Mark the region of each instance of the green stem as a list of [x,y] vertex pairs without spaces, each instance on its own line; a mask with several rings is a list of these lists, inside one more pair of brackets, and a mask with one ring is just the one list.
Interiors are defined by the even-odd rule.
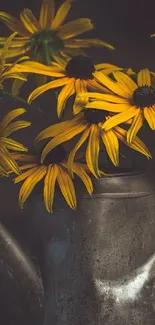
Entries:
[[20,97],[21,96],[16,96],[8,92],[3,90],[4,89],[0,89],[0,96],[6,96],[18,101],[19,101],[27,105],[29,105],[26,100]]

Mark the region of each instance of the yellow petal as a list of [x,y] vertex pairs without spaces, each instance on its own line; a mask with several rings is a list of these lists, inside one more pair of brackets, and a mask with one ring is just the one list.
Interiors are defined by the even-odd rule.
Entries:
[[119,140],[131,148],[141,153],[147,157],[147,158],[151,158],[152,157],[151,154],[144,143],[136,136],[130,145],[129,143],[128,143],[126,138],[127,136],[127,131],[117,126],[117,127],[114,128],[113,131],[116,135]]
[[43,30],[46,29],[50,29],[51,23],[53,19],[55,10],[54,0],[43,0],[41,5],[40,14],[39,22],[41,27]]
[[88,90],[96,92],[98,91],[99,92],[107,93],[111,93],[111,91],[104,87],[98,82],[94,79],[88,79],[87,82],[87,86]]
[[128,103],[127,99],[120,97],[119,97],[115,95],[109,94],[105,94],[94,92],[89,92],[85,94],[92,100],[96,100],[95,99],[99,100],[103,101],[101,100],[106,101],[112,103],[127,104],[128,104]]
[[[15,37],[12,41],[10,45],[10,48],[14,48],[18,47],[16,48],[20,47],[25,46],[26,41],[27,43],[28,37]],[[0,37],[0,45],[4,45],[6,42],[8,38],[6,37]],[[3,49],[4,48],[0,48],[0,53],[2,53]]]
[[81,48],[98,47],[105,47],[111,50],[114,50],[114,47],[110,44],[102,40],[98,39],[73,39],[65,41],[65,46],[71,48]]
[[76,209],[76,203],[77,205],[76,198],[76,197],[74,185],[72,180],[68,174],[67,170],[65,170],[59,166],[59,171],[57,176],[57,180],[61,191],[68,205],[74,210]]
[[85,171],[82,165],[82,164],[75,162],[77,163],[73,163],[73,172],[78,175],[84,184],[89,194],[91,195],[93,191],[93,187],[92,182],[90,178]]
[[117,137],[112,130],[108,130],[110,131],[103,131],[101,135],[103,142],[106,148],[107,153],[113,164],[117,167],[119,164],[119,143]]
[[[68,120],[63,122],[57,123],[41,131],[37,136],[35,140],[35,144],[42,140],[43,140],[50,137],[54,137],[60,134],[60,132],[61,132],[70,128],[74,127],[74,126],[79,124],[82,118],[81,115],[78,115],[77,117],[71,120]],[[83,114],[82,115],[83,117]]]
[[51,89],[57,88],[65,85],[70,81],[70,79],[66,77],[67,78],[61,78],[57,80],[51,81],[43,85],[38,87],[33,91],[31,93],[28,98],[28,103],[30,103],[39,96],[45,92]]
[[20,174],[20,171],[18,166],[16,162],[11,155],[7,149],[3,146],[3,148],[1,145],[0,150],[0,164],[6,171],[10,170],[17,174]]
[[79,149],[87,139],[90,133],[90,129],[91,130],[89,126],[88,126],[83,133],[80,139],[76,144],[75,146],[71,151],[68,157],[67,167],[70,175],[73,177],[73,162],[76,154]]
[[134,116],[135,116],[137,112],[136,107],[132,107],[123,112],[115,115],[116,116],[111,117],[104,123],[103,124],[102,128],[106,131],[107,131],[115,126],[124,122],[128,120]]
[[150,73],[148,69],[144,69],[142,70],[138,73],[137,80],[138,86],[151,86],[151,78]]
[[[39,165],[35,166],[32,168],[21,174],[14,179],[14,182],[15,184],[20,182],[24,180],[31,175],[33,175],[37,170],[38,172],[38,166]],[[23,166],[18,167],[22,170],[24,167],[25,169],[25,165]]]
[[[74,115],[79,113],[87,103],[88,101],[88,96],[85,95],[85,94],[87,91],[86,85],[86,81],[81,79],[77,79],[75,82],[75,88],[76,96],[73,106],[73,113]],[[83,94],[83,96],[79,97],[79,93]]]
[[107,111],[119,113],[120,112],[125,112],[129,110],[127,109],[131,109],[130,108],[129,104],[117,104],[108,102],[100,101],[95,101],[88,103],[85,107],[85,108],[89,108],[105,110]]
[[47,154],[53,149],[60,144],[65,142],[71,139],[82,132],[83,132],[87,125],[88,124],[83,123],[83,124],[76,125],[72,127],[68,128],[68,129],[61,132],[55,137],[50,141],[49,142],[44,148],[42,152],[41,160],[41,164],[43,162]]
[[31,61],[27,61],[20,64],[16,64],[15,68],[16,70],[16,72],[25,72],[34,73],[38,74],[43,75],[54,77],[63,77],[64,75],[63,69],[61,67],[53,66],[47,66],[38,62]]
[[63,23],[67,16],[69,11],[71,8],[72,4],[72,0],[68,0],[64,1],[62,5],[59,8],[53,20],[51,25],[51,29],[54,30],[58,29],[62,23]]
[[149,125],[152,130],[155,130],[155,105],[152,107],[145,107],[143,111],[144,112],[144,116],[147,121]]
[[[26,112],[27,111],[23,108],[17,108],[19,109],[15,109],[11,111],[7,114],[5,116],[0,123],[0,130],[1,134],[3,132],[5,132],[5,128],[9,125],[10,122],[11,124],[11,121],[22,114]],[[3,133],[4,136],[5,133]]]
[[24,36],[28,36],[31,34],[28,31],[19,20],[9,14],[5,12],[0,12],[0,21],[1,21],[6,25],[13,31],[18,32],[19,35]]
[[37,171],[33,172],[24,182],[20,189],[19,196],[19,204],[22,208],[24,203],[27,199],[38,182],[42,180],[46,173],[46,169],[48,169],[44,166],[40,166]]
[[42,30],[41,29],[41,28],[39,24],[33,14],[31,10],[27,9],[24,9],[20,14],[20,18],[24,25],[27,30],[32,34],[36,33]]
[[56,181],[58,173],[59,173],[59,169],[56,165],[48,166],[47,173],[44,182],[44,200],[45,206],[48,212],[51,213],[52,213],[53,207],[54,196],[55,186]]
[[98,162],[100,146],[100,130],[98,126],[98,125],[93,124],[91,127],[90,136],[89,134],[89,139],[86,151],[86,159],[87,165],[90,170],[95,177],[98,178],[101,176],[100,173],[98,166]]
[[103,74],[103,73],[99,71],[95,71],[93,74],[93,75],[101,84],[105,86],[110,90],[118,95],[120,95],[120,96],[125,98],[129,98],[133,95],[131,94],[133,93],[129,94],[129,91],[124,89],[124,87],[122,87],[120,83],[115,82],[107,76]]
[[22,129],[30,126],[31,124],[31,122],[23,121],[17,121],[10,124],[10,125],[6,127],[4,133],[2,131],[2,135],[4,135],[6,137],[10,136],[13,132],[18,131],[20,129]]
[[123,90],[127,93],[128,91],[128,95],[129,97],[133,95],[133,93],[137,87],[137,84],[126,74],[122,72],[118,71],[116,72],[113,73],[113,74],[116,80],[120,85]]
[[27,150],[23,145],[16,141],[11,139],[3,138],[5,137],[0,137],[0,143],[3,145],[8,149],[16,151],[27,151]]
[[99,70],[103,70],[103,74],[105,69],[105,71],[108,70],[115,72],[114,71],[122,70],[124,69],[120,67],[112,64],[106,63],[100,63],[95,65],[95,69],[99,71]]
[[[20,56],[24,54],[29,51],[29,48],[27,48],[24,46],[17,48],[11,48],[10,46],[8,53],[6,54],[6,58],[8,59],[13,58],[17,58],[15,57]],[[25,43],[26,45],[26,42]]]
[[130,143],[131,143],[137,134],[139,130],[142,126],[144,121],[143,115],[141,111],[141,109],[137,109],[137,113],[134,117],[131,125],[128,131],[127,132],[127,142]]
[[3,76],[2,74],[1,81],[2,83],[4,80],[11,79],[18,79],[24,81],[24,82],[28,80],[27,79],[19,73],[12,73],[10,70],[9,72],[4,74]]
[[90,19],[84,18],[80,18],[76,20],[74,20],[60,27],[59,30],[58,36],[62,39],[65,40],[76,36],[86,32],[92,29],[93,29],[93,24],[92,24]]
[[73,95],[75,92],[75,80],[74,78],[70,78],[70,81],[63,87],[58,96],[57,101],[57,114],[59,118],[60,118],[65,106],[67,101],[69,97]]
[[11,34],[6,41],[4,45],[2,53],[0,57],[0,74],[1,74],[4,68],[5,64],[6,55],[8,51],[10,44],[13,39],[17,34],[17,32],[15,32]]

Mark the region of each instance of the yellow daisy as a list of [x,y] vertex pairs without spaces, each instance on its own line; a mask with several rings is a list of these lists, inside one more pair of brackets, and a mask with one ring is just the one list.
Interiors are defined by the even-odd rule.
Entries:
[[27,151],[27,150],[23,145],[16,141],[11,139],[10,136],[12,133],[20,129],[28,127],[31,123],[26,121],[20,120],[12,122],[13,120],[27,111],[23,108],[19,108],[14,110],[13,110],[6,115],[2,120],[0,123],[0,174],[3,174],[2,173],[6,175],[10,170],[15,173],[20,175],[20,170],[14,158],[12,157],[11,152],[14,151]]
[[[152,157],[150,153],[143,142],[137,137],[134,140],[130,146],[125,139],[126,135],[126,131],[119,127],[114,127],[113,129],[106,131],[102,128],[105,122],[106,118],[108,118],[108,112],[101,110],[92,110],[88,109],[83,112],[79,113],[76,117],[71,120],[65,121],[51,126],[40,132],[35,141],[36,143],[46,138],[53,137],[49,142],[44,148],[42,152],[41,158],[41,162],[43,162],[47,154],[56,147],[61,144],[72,139],[77,135],[82,134],[79,140],[69,155],[68,162],[68,167],[69,171],[73,176],[72,169],[74,158],[76,153],[83,144],[88,140],[88,143],[86,151],[86,162],[89,169],[96,178],[102,176],[98,167],[98,163],[100,148],[100,140],[102,141],[105,147],[107,153],[112,162],[117,167],[119,163],[119,140],[129,146],[133,149],[138,151],[148,157]],[[112,118],[110,116],[109,120]]]
[[[78,52],[81,48],[87,48],[93,46],[104,46],[113,50],[113,46],[101,40],[95,39],[78,39],[75,37],[93,29],[93,25],[90,19],[84,18],[80,18],[70,22],[63,24],[72,5],[72,0],[65,0],[57,11],[56,13],[54,0],[43,0],[41,6],[39,19],[37,20],[30,9],[24,9],[20,14],[20,21],[6,12],[0,12],[0,21],[4,23],[10,29],[17,32],[20,36],[15,38],[8,53],[7,57],[10,58],[16,57],[28,53],[31,58],[44,63],[49,64],[53,55],[64,55],[68,54],[73,55]],[[4,45],[6,41],[6,37],[0,37],[0,44]]]
[[18,79],[24,81],[28,80],[21,74],[23,73],[16,72],[14,68],[16,64],[17,63],[21,61],[22,60],[24,60],[28,57],[23,57],[15,62],[11,64],[6,64],[6,57],[9,50],[10,45],[11,45],[14,38],[17,33],[13,33],[6,39],[5,44],[3,48],[2,52],[0,56],[0,89],[4,88],[3,87],[3,82],[8,79]]
[[[58,146],[48,154],[45,159],[43,164],[41,164],[39,155],[16,155],[16,159],[22,162],[26,162],[26,164],[19,167],[21,171],[27,170],[15,178],[14,182],[18,183],[24,180],[24,182],[20,189],[19,196],[19,205],[23,208],[24,203],[27,199],[33,190],[37,183],[44,179],[44,184],[43,193],[45,206],[48,212],[52,213],[54,197],[56,182],[57,181],[62,194],[68,205],[75,211],[77,205],[76,198],[75,188],[72,180],[68,172],[67,167],[66,154],[64,149],[62,146]],[[89,194],[91,195],[93,190],[92,182],[90,178],[87,174],[87,166],[83,164],[78,162],[74,162],[73,167],[73,172],[81,179],[85,186]]]
[[155,130],[155,88],[151,84],[151,76],[148,68],[140,71],[137,75],[137,83],[124,73],[119,71],[113,73],[114,77],[117,81],[114,81],[107,76],[102,73],[98,72],[93,73],[94,77],[104,86],[108,88],[112,92],[116,94],[110,95],[112,94],[89,93],[85,94],[90,98],[91,102],[86,105],[86,108],[95,109],[107,110],[113,113],[120,113],[115,115],[104,123],[103,128],[107,131],[119,124],[123,123],[131,119],[132,119],[131,125],[127,133],[127,142],[130,143],[133,141],[139,129],[143,126],[144,120],[146,120],[151,129]]
[[24,62],[15,66],[16,71],[22,72],[35,73],[53,77],[58,78],[43,85],[36,88],[29,96],[28,101],[30,103],[36,98],[43,93],[48,90],[63,87],[59,93],[57,100],[57,113],[59,118],[60,118],[65,106],[66,102],[71,95],[76,94],[76,95],[73,107],[73,113],[75,114],[79,113],[82,109],[84,105],[88,102],[88,96],[83,96],[82,99],[77,95],[82,92],[83,94],[89,90],[102,92],[109,93],[109,91],[98,82],[95,79],[92,75],[94,71],[100,70],[106,74],[110,74],[114,71],[123,70],[120,67],[106,63],[94,65],[90,57],[83,55],[74,56],[74,57],[67,61],[61,58],[55,57],[56,61],[51,63],[51,66],[46,66],[42,64],[36,62],[30,61]]

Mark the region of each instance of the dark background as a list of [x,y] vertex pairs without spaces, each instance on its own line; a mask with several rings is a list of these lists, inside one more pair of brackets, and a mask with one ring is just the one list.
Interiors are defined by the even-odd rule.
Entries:
[[[150,34],[155,33],[155,0],[149,0],[145,1],[135,0],[126,1],[124,0],[75,0],[67,20],[72,20],[81,17],[86,17],[91,18],[95,25],[95,29],[92,31],[83,35],[83,37],[98,38],[102,39],[114,45],[116,49],[115,51],[110,51],[103,48],[99,49],[97,48],[87,52],[93,56],[94,63],[107,62],[119,65],[125,68],[130,67],[137,71],[143,68],[148,68],[155,72],[155,38],[150,39]],[[0,185],[0,219],[20,242],[22,246],[31,251],[31,254],[35,260],[35,254],[36,246],[33,241],[34,233],[34,228],[31,228],[32,224],[33,214],[30,203],[25,203],[25,209],[21,211],[18,205],[18,193],[19,187],[14,185],[10,179],[2,179]],[[31,120],[33,124],[33,128],[27,132],[23,131],[18,133],[22,143],[30,144],[36,134],[42,129],[49,125],[49,117],[45,114],[32,107],[29,111],[27,119]],[[10,13],[18,18],[20,12],[24,7],[31,9],[36,17],[38,17],[41,1],[37,0],[6,0],[0,2],[0,10]],[[147,169],[154,172],[155,156],[155,133],[147,130],[141,135],[144,141],[151,151],[154,158],[146,164]],[[36,103],[47,111],[54,110],[56,105],[51,101],[50,94],[39,99]],[[13,102],[4,98],[0,103],[2,115],[11,109],[16,108],[22,104]],[[9,29],[4,24],[0,24],[0,36],[6,36],[10,34]],[[59,7],[61,2],[60,0],[55,0]],[[44,229],[41,229],[43,235]],[[138,159],[142,159],[140,155]],[[35,229],[37,234],[37,228]]]

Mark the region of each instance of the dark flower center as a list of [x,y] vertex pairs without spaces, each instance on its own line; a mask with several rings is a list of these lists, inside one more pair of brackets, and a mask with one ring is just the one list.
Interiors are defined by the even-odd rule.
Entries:
[[46,165],[52,164],[56,164],[60,163],[66,158],[66,154],[65,150],[62,145],[59,145],[56,147],[48,153],[44,160],[43,164]]
[[95,68],[92,62],[91,58],[88,57],[83,55],[77,55],[79,56],[74,56],[68,63],[66,67],[66,73],[69,77],[80,78],[78,79],[83,79],[88,80],[86,79],[91,79],[93,78],[92,74],[95,70]]
[[59,38],[57,33],[56,31],[48,30],[44,30],[41,32],[37,33],[33,34],[33,35],[28,42],[27,41],[26,47],[29,48],[32,53],[32,56],[35,60],[38,56],[42,58],[42,63],[49,65],[51,61],[52,56],[60,53],[60,51],[64,49],[64,45],[63,41]]
[[133,94],[133,104],[141,108],[145,107],[149,107],[155,104],[155,88],[154,88],[151,86],[141,86],[136,89]]
[[99,122],[103,122],[105,121],[105,117],[108,116],[108,112],[104,110],[94,109],[88,109],[84,111],[84,116],[88,123],[93,124],[98,124]]

